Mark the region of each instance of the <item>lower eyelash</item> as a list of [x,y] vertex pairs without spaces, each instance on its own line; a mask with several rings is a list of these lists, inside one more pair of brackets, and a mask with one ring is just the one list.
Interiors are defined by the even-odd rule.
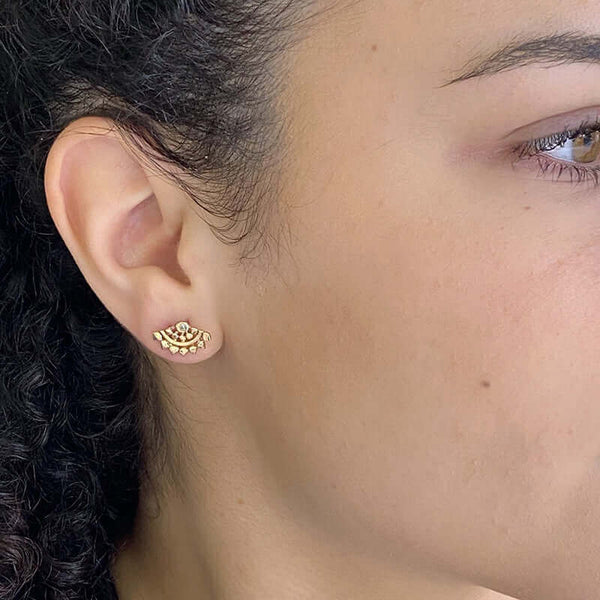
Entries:
[[551,180],[555,182],[566,180],[572,184],[591,183],[593,187],[600,186],[600,166],[594,167],[580,167],[576,165],[554,160],[541,154],[530,156],[530,158],[536,160],[539,166],[539,175],[545,177],[550,176]]

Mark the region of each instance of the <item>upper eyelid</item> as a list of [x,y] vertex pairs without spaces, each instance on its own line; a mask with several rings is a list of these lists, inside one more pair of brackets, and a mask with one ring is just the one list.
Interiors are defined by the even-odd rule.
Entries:
[[572,139],[584,133],[596,131],[600,131],[600,115],[597,115],[594,121],[580,123],[577,127],[571,128],[565,128],[562,130],[547,134],[547,135],[531,139],[515,146],[514,151],[518,151],[521,158],[525,157],[528,150],[536,149],[538,152],[532,152],[529,156],[551,152],[561,144],[557,143],[551,148],[544,150],[537,148],[539,142],[547,141],[547,146],[560,139],[564,141]]
[[600,105],[596,104],[580,108],[581,109],[571,110],[547,117],[538,120],[515,128],[500,138],[499,141],[519,140],[530,139],[533,137],[542,137],[546,134],[562,130],[568,127],[573,128],[586,121],[594,121],[600,117]]
[[448,161],[452,163],[462,163],[474,161],[481,161],[499,164],[511,159],[518,160],[517,153],[523,144],[555,134],[566,129],[576,129],[583,121],[594,122],[600,120],[600,105],[596,104],[573,110],[567,111],[526,124],[513,129],[508,133],[499,137],[494,136],[484,140],[459,144],[449,144],[445,153]]

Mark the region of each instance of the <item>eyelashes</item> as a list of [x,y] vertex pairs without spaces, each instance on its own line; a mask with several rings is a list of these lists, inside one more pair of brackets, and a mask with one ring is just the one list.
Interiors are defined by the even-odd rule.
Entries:
[[576,184],[587,182],[591,183],[594,187],[600,185],[600,117],[594,122],[584,122],[575,129],[568,129],[520,144],[513,149],[517,161],[534,161],[538,166],[540,176],[549,178],[553,181],[565,181]]

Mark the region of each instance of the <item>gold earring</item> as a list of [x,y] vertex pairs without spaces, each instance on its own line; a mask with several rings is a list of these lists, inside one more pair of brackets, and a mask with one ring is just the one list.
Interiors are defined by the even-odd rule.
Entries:
[[205,344],[211,339],[210,333],[191,326],[185,320],[165,329],[153,332],[154,338],[159,341],[164,349],[168,350],[173,354],[179,353],[184,355],[190,352],[195,354],[198,348],[205,348]]

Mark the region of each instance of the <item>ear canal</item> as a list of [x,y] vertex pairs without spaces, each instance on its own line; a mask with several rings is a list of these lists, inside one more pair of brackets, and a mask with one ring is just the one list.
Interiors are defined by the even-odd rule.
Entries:
[[195,354],[199,348],[206,348],[206,343],[212,339],[210,333],[192,326],[186,321],[181,321],[166,328],[153,332],[154,339],[161,344],[162,348],[169,351],[173,354],[179,353],[184,356],[189,352]]

